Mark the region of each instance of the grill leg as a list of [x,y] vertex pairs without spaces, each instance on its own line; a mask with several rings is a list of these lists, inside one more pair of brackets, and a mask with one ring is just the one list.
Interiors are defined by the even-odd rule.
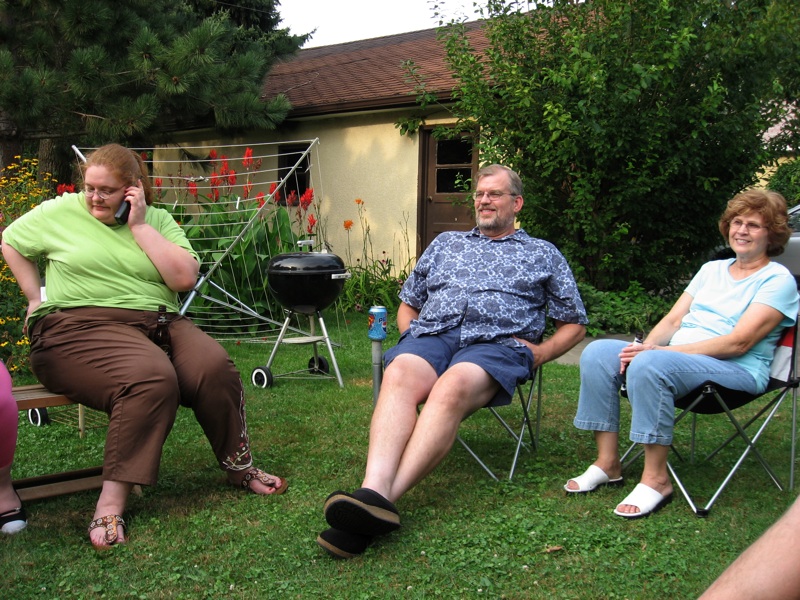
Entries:
[[340,388],[344,388],[343,380],[339,370],[333,349],[321,312],[317,312],[317,318],[319,322],[330,357],[333,368]]

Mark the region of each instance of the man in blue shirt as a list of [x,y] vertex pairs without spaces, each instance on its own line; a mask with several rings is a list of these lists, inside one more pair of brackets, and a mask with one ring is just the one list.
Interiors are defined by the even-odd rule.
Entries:
[[[348,558],[363,553],[374,536],[388,533],[400,527],[400,518],[394,502],[431,472],[451,449],[461,420],[483,406],[509,404],[517,384],[526,381],[535,368],[562,355],[584,338],[587,317],[571,271],[563,255],[551,244],[515,228],[516,216],[523,206],[522,183],[516,172],[502,165],[492,165],[478,171],[474,205],[477,227],[469,232],[444,232],[427,247],[401,291],[397,322],[402,335],[397,345],[385,353],[386,368],[371,424],[367,466],[362,486],[351,494],[337,490],[326,499],[325,516],[331,528],[322,532],[316,542],[335,557]],[[556,331],[549,339],[543,340],[546,315],[555,322]],[[418,416],[416,407],[424,405]]]

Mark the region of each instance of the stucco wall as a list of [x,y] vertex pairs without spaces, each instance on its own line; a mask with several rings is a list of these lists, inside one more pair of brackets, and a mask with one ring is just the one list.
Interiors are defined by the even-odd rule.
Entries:
[[[318,159],[321,182],[319,186],[322,216],[325,221],[324,233],[334,252],[344,258],[361,259],[373,260],[389,257],[395,265],[404,265],[413,257],[417,215],[419,139],[399,135],[391,115],[384,113],[308,121],[300,124],[293,132],[298,137],[319,137]],[[348,236],[344,226],[345,221],[354,221]]]

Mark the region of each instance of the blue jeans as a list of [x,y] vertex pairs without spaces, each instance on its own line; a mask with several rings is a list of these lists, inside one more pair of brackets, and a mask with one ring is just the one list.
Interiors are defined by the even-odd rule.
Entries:
[[[759,393],[755,379],[744,369],[735,363],[706,356],[662,350],[650,350],[639,353],[626,368],[627,394],[632,410],[630,440],[637,443],[671,445],[675,412],[674,401],[710,379],[728,388],[754,393]],[[610,339],[592,341],[585,349],[580,358],[581,383],[577,413],[574,422],[575,427],[585,430],[619,432],[620,408],[619,382],[617,378],[620,368],[619,353],[629,342]]]

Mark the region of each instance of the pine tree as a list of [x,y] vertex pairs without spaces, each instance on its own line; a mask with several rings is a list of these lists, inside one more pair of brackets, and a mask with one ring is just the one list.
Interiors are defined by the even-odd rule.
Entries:
[[170,132],[198,127],[214,127],[227,132],[246,128],[271,129],[284,119],[290,105],[285,97],[261,99],[262,78],[276,58],[296,51],[306,38],[278,28],[280,21],[275,0],[239,0],[236,5],[208,0],[128,0],[122,3],[115,0],[0,0],[0,165],[8,164],[14,156],[44,140],[43,149],[69,148],[71,144],[99,144],[111,141],[141,145],[154,143]]

